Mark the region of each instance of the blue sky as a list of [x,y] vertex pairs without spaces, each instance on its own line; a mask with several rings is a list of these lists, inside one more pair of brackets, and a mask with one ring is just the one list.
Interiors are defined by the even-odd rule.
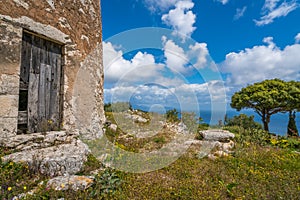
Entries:
[[153,0],[101,0],[102,11],[105,78],[105,101],[130,101],[139,106],[148,109],[166,109],[174,107],[186,110],[219,110],[230,109],[228,105],[232,94],[245,86],[265,79],[278,78],[286,80],[300,80],[300,0]]

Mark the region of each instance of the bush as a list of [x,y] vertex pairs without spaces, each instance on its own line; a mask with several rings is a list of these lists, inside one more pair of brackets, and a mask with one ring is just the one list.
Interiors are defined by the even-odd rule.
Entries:
[[261,129],[246,129],[242,127],[238,126],[228,126],[224,128],[224,129],[229,131],[233,133],[235,133],[235,141],[240,144],[243,145],[251,143],[257,144],[262,146],[265,145],[269,144],[270,138],[271,137],[269,133],[268,132]]
[[124,112],[130,110],[132,110],[132,107],[130,103],[128,102],[116,102],[114,103],[108,103],[104,105],[104,110],[107,112]]
[[287,131],[287,135],[290,136],[296,136],[297,138],[298,134],[298,131],[295,120],[296,116],[296,112],[290,112],[289,114],[289,118]]
[[166,117],[167,121],[172,123],[180,121],[179,120],[178,115],[179,113],[175,108],[171,110],[168,110],[166,113]]
[[227,116],[225,116],[225,125],[228,126],[239,126],[245,129],[262,129],[262,125],[259,123],[254,121],[254,115],[248,116],[245,114],[241,114],[237,116],[235,116],[232,118],[227,118]]

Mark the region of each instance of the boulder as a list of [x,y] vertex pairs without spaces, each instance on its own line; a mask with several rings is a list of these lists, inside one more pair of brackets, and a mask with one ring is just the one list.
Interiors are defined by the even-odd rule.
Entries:
[[148,120],[138,115],[134,114],[130,117],[134,120],[134,122],[140,123],[144,123],[148,122]]
[[109,127],[112,131],[116,132],[118,127],[116,124],[110,124]]
[[83,169],[84,163],[87,159],[87,156],[90,152],[89,147],[80,140],[75,140],[68,144],[63,144],[55,146],[39,149],[28,150],[11,154],[6,156],[2,157],[2,162],[7,162],[11,161],[19,163],[26,163],[29,165],[30,169],[52,177],[57,176],[67,175],[71,175],[75,174],[79,172]]
[[58,131],[54,132],[47,132],[46,134],[42,133],[25,134],[21,135],[17,135],[13,137],[8,137],[2,140],[0,144],[0,146],[2,146],[21,151],[27,150],[44,148],[56,145],[61,144],[71,143],[74,138],[77,137],[75,134],[68,134],[64,131]]
[[211,141],[228,142],[236,136],[232,133],[228,131],[224,130],[204,130],[206,131],[201,131],[199,132],[203,139],[204,140]]
[[94,181],[94,177],[86,176],[79,176],[74,175],[70,176],[59,176],[51,179],[47,182],[47,186],[45,187],[60,191],[61,190],[74,190],[72,191],[84,190],[88,188],[92,185]]

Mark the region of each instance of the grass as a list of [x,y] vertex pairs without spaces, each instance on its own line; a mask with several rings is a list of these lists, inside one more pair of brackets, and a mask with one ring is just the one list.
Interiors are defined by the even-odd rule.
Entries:
[[[106,170],[99,172],[93,186],[84,191],[54,191],[46,187],[45,183],[48,177],[31,172],[25,164],[5,163],[0,162],[0,199],[9,199],[21,193],[27,192],[36,187],[36,195],[26,197],[26,199],[57,199],[61,198],[70,199],[134,199],[138,200],[149,199],[157,200],[164,199],[253,199],[284,199],[289,200],[300,199],[300,138],[289,138],[273,137],[260,130],[250,130],[239,127],[226,127],[236,134],[236,144],[235,152],[232,156],[211,160],[207,158],[197,159],[195,151],[196,147],[192,146],[188,151],[172,164],[162,169],[143,174],[127,173],[107,168]],[[124,133],[120,130],[116,132],[107,129],[106,136],[118,146],[129,151],[138,152],[141,148],[148,150],[159,149],[164,144],[170,141],[172,134],[163,128],[157,135],[146,138],[129,137],[125,139],[121,137]],[[90,155],[83,171],[78,174],[83,175],[89,175],[91,171],[103,167],[92,155]],[[9,154],[10,150],[0,149],[0,156]],[[114,123],[112,114],[108,112],[108,117]],[[42,180],[45,184],[39,184]]]
[[183,156],[171,165],[163,169],[145,174],[123,174],[122,178],[125,182],[122,186],[122,190],[115,195],[115,199],[299,199],[300,189],[300,155],[289,150],[272,147],[263,147],[256,145],[252,145],[248,147],[238,147],[234,157],[223,158],[213,161],[206,159],[199,159]]
[[[112,170],[114,178],[122,180],[122,184],[118,188],[112,187],[114,192],[106,193],[101,192],[102,184],[97,183],[92,187],[85,191],[77,192],[70,191],[60,192],[49,190],[43,185],[39,186],[38,192],[35,196],[31,196],[27,199],[53,199],[57,198],[76,199],[100,199],[104,198],[115,199],[299,199],[300,189],[300,154],[292,150],[269,146],[263,146],[251,144],[247,146],[237,146],[234,156],[219,159],[214,161],[207,159],[199,159],[188,156],[189,152],[167,167],[160,170],[142,174],[125,173]],[[9,199],[20,193],[30,190],[45,178],[35,174],[31,174],[24,165],[20,165],[12,163],[5,164],[1,163],[1,199]],[[90,158],[89,165],[97,167],[97,162]],[[11,190],[7,189],[11,186]]]

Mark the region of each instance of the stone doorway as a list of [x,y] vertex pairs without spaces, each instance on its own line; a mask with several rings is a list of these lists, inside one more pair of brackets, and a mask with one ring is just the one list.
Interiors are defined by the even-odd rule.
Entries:
[[20,79],[19,98],[18,119],[18,134],[27,133],[31,133],[51,131],[55,131],[60,129],[62,121],[63,72],[62,61],[62,44],[55,42],[50,39],[25,30],[24,29],[22,37],[22,47],[21,58]]

